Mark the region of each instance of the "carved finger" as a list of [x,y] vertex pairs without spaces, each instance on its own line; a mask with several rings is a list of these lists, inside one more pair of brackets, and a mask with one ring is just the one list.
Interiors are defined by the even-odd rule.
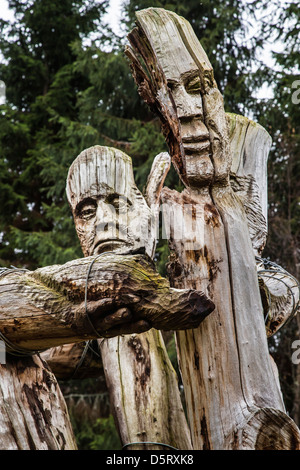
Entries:
[[120,335],[125,335],[135,333],[137,334],[142,333],[148,331],[151,327],[150,323],[144,320],[140,320],[140,321],[134,323],[130,323],[122,326],[123,327],[119,326],[118,328],[112,328],[108,330],[103,333],[103,337],[108,338],[114,337]]
[[129,309],[127,308],[120,308],[115,312],[104,317],[101,321],[97,322],[97,330],[100,332],[108,330],[114,327],[119,328],[123,323],[127,323],[128,322],[132,319],[132,315]]
[[169,171],[171,163],[171,158],[167,152],[163,152],[158,155],[154,159],[150,173],[147,182],[145,192],[145,198],[150,208],[155,209],[159,204],[161,191],[166,177]]

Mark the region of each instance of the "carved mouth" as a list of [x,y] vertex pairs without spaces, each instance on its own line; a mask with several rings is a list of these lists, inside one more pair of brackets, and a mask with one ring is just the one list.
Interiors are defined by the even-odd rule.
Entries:
[[113,251],[118,249],[123,246],[128,246],[128,244],[125,240],[115,239],[105,239],[107,240],[99,241],[95,246],[93,252],[93,254],[100,254],[106,251]]
[[198,135],[196,134],[183,135],[182,137],[182,141],[185,143],[192,143],[201,142],[205,142],[209,141],[209,133],[205,132],[199,134]]
[[184,149],[187,154],[194,153],[198,153],[202,154],[211,152],[210,151],[210,141],[206,139],[207,140],[200,140],[192,139],[192,138],[188,141],[183,138],[182,140]]

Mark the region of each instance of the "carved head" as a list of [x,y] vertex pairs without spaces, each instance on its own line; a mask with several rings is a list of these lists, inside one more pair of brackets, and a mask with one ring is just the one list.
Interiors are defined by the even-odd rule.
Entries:
[[133,74],[140,94],[145,101],[160,118],[164,135],[169,146],[174,166],[186,186],[197,190],[204,186],[208,187],[213,183],[230,186],[243,203],[248,221],[250,234],[255,253],[262,253],[267,233],[267,169],[266,162],[271,143],[269,135],[262,127],[243,117],[225,113],[222,97],[214,79],[213,69],[206,54],[188,21],[172,12],[159,8],[149,8],[136,12],[137,26],[128,36],[130,46],[127,46],[126,53],[130,60]]
[[[132,48],[128,47],[126,52],[131,60],[133,73],[138,84],[140,93],[147,102],[152,104],[153,109],[160,115],[174,165],[186,186],[198,189],[203,186],[208,186],[213,179],[228,179],[230,163],[228,159],[229,150],[228,131],[222,97],[214,79],[212,67],[204,51],[191,26],[186,20],[172,12],[159,8],[150,8],[136,12],[138,26],[128,36]],[[143,69],[140,55],[149,70],[147,74],[143,75]]]
[[[136,185],[134,179],[131,158],[121,151],[113,148],[99,146],[95,146],[81,152],[71,165],[68,173],[66,191],[68,200],[72,210],[76,229],[84,255],[87,256],[99,254],[105,251],[113,251],[120,253],[143,248],[149,256],[153,255],[156,239],[156,231],[155,212],[148,204]],[[160,154],[160,160],[165,158],[165,154]]]

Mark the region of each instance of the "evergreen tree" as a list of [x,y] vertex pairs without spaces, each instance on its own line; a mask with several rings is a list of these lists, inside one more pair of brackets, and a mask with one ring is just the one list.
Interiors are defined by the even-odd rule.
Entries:
[[1,200],[3,210],[0,217],[0,259],[2,265],[22,265],[30,268],[69,260],[82,255],[65,195],[65,182],[69,166],[78,153],[89,146],[99,144],[117,147],[132,155],[137,171],[137,181],[142,188],[147,176],[147,172],[155,155],[166,148],[157,120],[150,113],[139,97],[119,39],[99,21],[107,6],[108,1],[100,2],[35,0],[31,2],[9,1],[16,14],[16,22],[11,25],[2,21],[2,32],[0,48],[6,61],[0,65],[0,76],[7,86],[7,104],[1,106],[0,123],[0,136]]
[[31,267],[57,262],[63,262],[79,255],[80,251],[70,214],[64,196],[66,172],[78,149],[64,139],[63,130],[65,120],[77,120],[77,97],[89,84],[88,79],[73,67],[76,56],[73,48],[74,43],[80,42],[94,32],[102,37],[100,18],[105,11],[107,1],[100,2],[38,0],[26,2],[13,0],[8,5],[14,10],[16,21],[12,24],[1,20],[0,50],[5,59],[0,66],[0,75],[6,86],[7,104],[0,106],[0,177],[1,191],[0,196],[2,207],[0,218],[0,229],[1,235],[0,254],[1,264],[13,264]]

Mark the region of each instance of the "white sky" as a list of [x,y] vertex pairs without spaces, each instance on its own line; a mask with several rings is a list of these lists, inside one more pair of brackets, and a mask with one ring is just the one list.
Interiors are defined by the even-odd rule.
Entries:
[[8,10],[7,4],[7,1],[5,0],[0,0],[0,15],[1,19],[10,20],[14,19],[13,18],[13,14]]

